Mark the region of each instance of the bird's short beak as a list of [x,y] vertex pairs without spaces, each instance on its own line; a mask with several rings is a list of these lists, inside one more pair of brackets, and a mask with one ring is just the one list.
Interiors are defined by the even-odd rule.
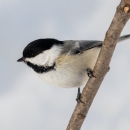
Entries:
[[17,62],[23,62],[24,60],[23,56],[22,58],[18,59]]

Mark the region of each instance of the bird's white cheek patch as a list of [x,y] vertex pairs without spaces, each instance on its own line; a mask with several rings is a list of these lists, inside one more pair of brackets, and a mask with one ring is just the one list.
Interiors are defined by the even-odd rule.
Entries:
[[25,61],[31,62],[31,63],[42,66],[47,66],[45,65],[49,66],[53,65],[56,59],[60,54],[62,50],[62,48],[54,45],[51,49],[47,50],[36,56],[31,58],[26,58]]
[[40,65],[41,66],[46,64],[48,59],[46,54],[42,53],[36,56],[37,57],[30,58],[26,58],[25,62],[26,61],[27,61],[37,65]]

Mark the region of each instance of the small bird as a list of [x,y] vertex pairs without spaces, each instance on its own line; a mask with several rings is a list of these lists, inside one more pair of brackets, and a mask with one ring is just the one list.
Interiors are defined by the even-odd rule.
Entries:
[[[78,102],[82,102],[81,99],[80,86],[82,86],[86,84],[89,78],[93,76],[93,71],[92,71],[94,67],[100,51],[103,41],[91,40],[68,40],[62,41],[54,39],[48,39],[40,39],[33,41],[26,46],[23,51],[23,57],[17,60],[18,62],[22,62],[22,61],[34,70],[38,75],[41,79],[53,85],[61,87],[68,88],[78,87],[77,103]],[[130,38],[130,33],[129,35],[125,35],[120,37],[118,41],[119,42],[120,42],[129,38]]]

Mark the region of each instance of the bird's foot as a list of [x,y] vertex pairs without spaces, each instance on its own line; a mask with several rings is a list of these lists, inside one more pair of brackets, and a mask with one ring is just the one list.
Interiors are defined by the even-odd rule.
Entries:
[[94,77],[95,77],[93,74],[93,70],[89,68],[88,67],[87,72],[89,78]]
[[84,103],[81,99],[81,97],[80,88],[78,88],[77,98],[76,99],[77,103],[83,103],[84,105]]

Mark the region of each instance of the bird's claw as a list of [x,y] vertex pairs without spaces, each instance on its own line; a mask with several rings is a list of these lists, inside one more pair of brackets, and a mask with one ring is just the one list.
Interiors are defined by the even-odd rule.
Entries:
[[78,91],[77,98],[76,99],[77,103],[83,103],[84,105],[84,103],[81,99],[80,87],[79,89],[78,87]]
[[87,72],[89,78],[94,77],[95,77],[93,74],[93,70],[89,68],[88,67]]

